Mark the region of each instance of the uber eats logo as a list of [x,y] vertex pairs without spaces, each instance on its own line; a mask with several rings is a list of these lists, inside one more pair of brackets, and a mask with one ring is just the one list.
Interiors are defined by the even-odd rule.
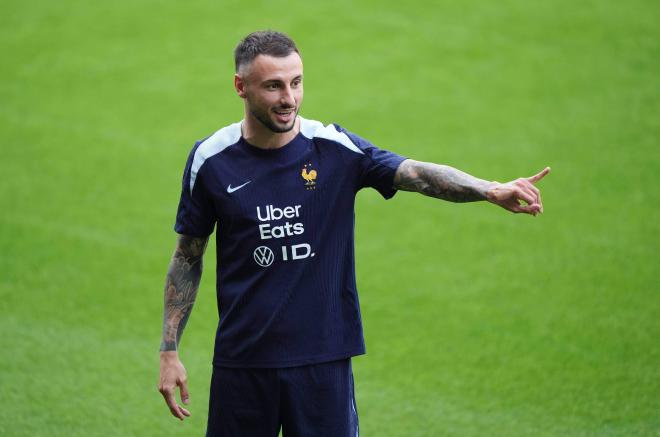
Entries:
[[[272,205],[268,205],[262,208],[258,206],[256,209],[257,218],[261,223],[258,227],[261,240],[281,239],[287,237],[304,234],[304,226],[302,222],[298,222],[293,219],[300,219],[300,213],[301,205],[289,206],[282,208],[275,207]],[[303,259],[314,256],[310,245],[306,243],[291,245],[280,245],[281,261],[291,261]],[[275,252],[268,246],[262,245],[255,249],[253,255],[255,262],[262,267],[268,267],[273,263],[276,257]]]

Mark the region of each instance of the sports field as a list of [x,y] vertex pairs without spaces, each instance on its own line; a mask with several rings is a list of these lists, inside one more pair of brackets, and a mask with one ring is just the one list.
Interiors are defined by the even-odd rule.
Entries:
[[356,259],[368,354],[353,361],[362,436],[660,436],[660,260],[660,3],[656,1],[391,1],[279,2],[257,1],[3,1],[0,7],[0,170],[2,174],[0,232],[0,436],[201,436],[205,428],[212,345],[217,317],[214,292],[215,244],[210,244],[200,293],[180,348],[190,381],[192,418],[182,423],[172,417],[157,390],[164,276],[175,241],[173,226],[184,162],[194,141],[241,117],[243,104],[232,89],[232,50],[241,37],[256,29],[273,28],[289,33],[300,45],[305,64],[304,117],[338,123],[385,148],[412,158],[452,165],[483,178],[501,181],[534,174],[548,164],[554,171],[540,183],[546,213],[538,217],[514,215],[486,203],[457,205],[403,192],[387,203],[373,190],[359,193],[356,214]]

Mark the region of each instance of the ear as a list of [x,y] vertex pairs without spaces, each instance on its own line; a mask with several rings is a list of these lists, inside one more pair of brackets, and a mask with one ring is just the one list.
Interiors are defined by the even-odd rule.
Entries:
[[234,85],[237,92],[238,96],[242,98],[246,98],[246,84],[243,78],[242,78],[238,73],[234,75]]

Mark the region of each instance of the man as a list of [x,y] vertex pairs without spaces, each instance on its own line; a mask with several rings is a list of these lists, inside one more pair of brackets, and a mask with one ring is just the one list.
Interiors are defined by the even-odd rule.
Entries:
[[363,187],[374,187],[387,199],[400,189],[456,202],[487,200],[516,213],[539,214],[543,210],[540,193],[534,184],[549,172],[549,167],[534,176],[502,184],[478,179],[451,167],[415,161],[381,149],[338,126],[304,119],[298,115],[303,99],[303,63],[294,42],[281,33],[268,31],[250,34],[235,48],[235,89],[244,102],[244,120],[221,129],[194,146],[186,164],[175,229],[180,236],[167,274],[163,334],[160,359],[160,390],[173,415],[182,420],[191,413],[175,401],[175,390],[178,385],[183,405],[189,401],[185,370],[177,355],[177,347],[194,302],[202,272],[202,255],[216,222],[219,324],[216,337],[208,419],[207,436],[277,436],[281,426],[283,436],[357,436],[358,426],[350,358],[365,353],[354,270],[353,229],[355,193]]

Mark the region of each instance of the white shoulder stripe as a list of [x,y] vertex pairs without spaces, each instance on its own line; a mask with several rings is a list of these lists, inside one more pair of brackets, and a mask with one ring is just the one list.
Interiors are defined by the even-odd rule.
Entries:
[[300,129],[301,133],[306,137],[312,139],[316,137],[330,140],[336,142],[357,153],[364,154],[364,152],[352,142],[350,138],[344,133],[338,131],[334,125],[330,124],[325,127],[320,121],[308,120],[300,117],[301,122]]
[[197,149],[194,156],[190,174],[190,193],[192,194],[193,189],[196,179],[199,170],[206,160],[222,151],[229,146],[238,142],[241,136],[241,122],[236,122],[217,131],[203,142]]

